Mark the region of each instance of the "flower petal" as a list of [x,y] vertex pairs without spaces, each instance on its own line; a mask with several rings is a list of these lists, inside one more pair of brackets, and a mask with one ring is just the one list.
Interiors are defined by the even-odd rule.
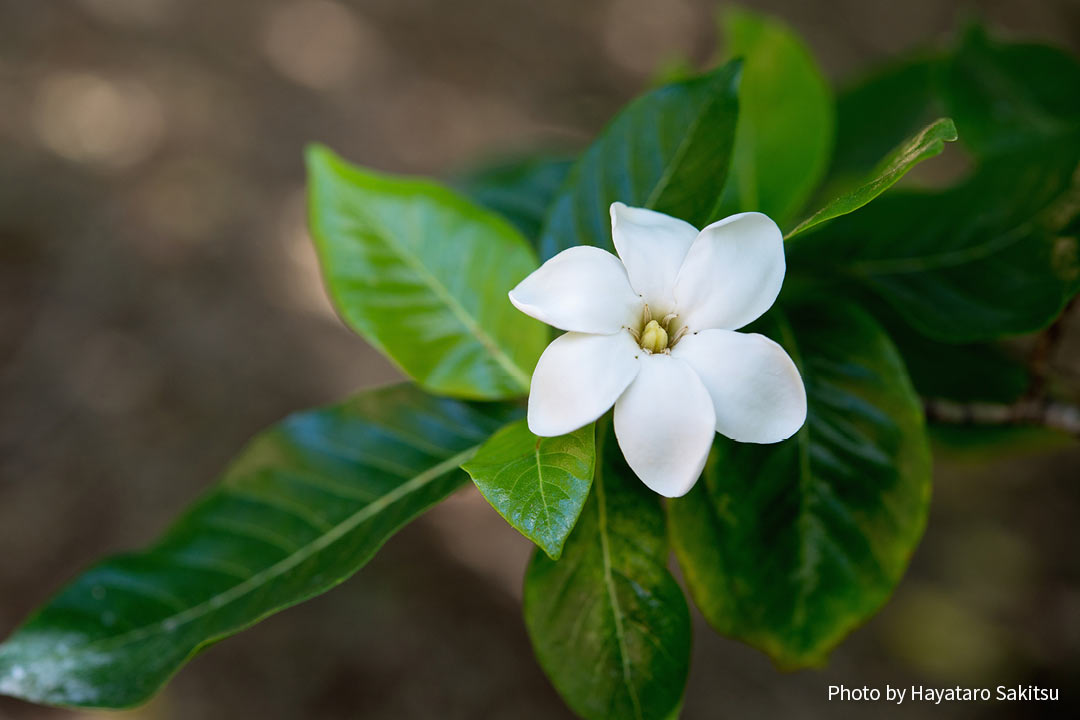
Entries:
[[618,201],[610,206],[613,242],[618,254],[626,268],[631,286],[649,304],[653,314],[661,317],[674,309],[674,283],[687,253],[699,231],[687,222],[651,210],[630,207]]
[[674,293],[682,321],[693,331],[717,328],[733,330],[744,326],[762,315],[772,305],[779,293],[785,275],[785,262],[782,232],[773,221],[762,213],[750,212],[731,216],[710,225],[703,229],[688,252],[675,284]]
[[571,432],[595,420],[610,408],[639,372],[640,363],[636,356],[644,354],[627,331],[621,331],[611,335],[595,335],[570,332],[561,336],[551,343],[540,357],[532,378],[528,407],[528,427],[533,434],[546,437],[557,436]]
[[794,363],[782,347],[765,336],[722,330],[707,330],[684,337],[671,351],[672,356],[685,361],[698,374],[711,396],[715,407],[716,431],[736,441],[755,443],[775,443],[790,437],[802,427],[807,415],[807,400],[803,381]]
[[565,250],[550,259],[519,283],[509,294],[511,302],[522,312],[555,327],[570,331],[601,334],[610,334],[639,322],[642,309],[642,301],[631,287],[624,266],[616,256],[602,249],[588,246],[577,246]]
[[615,404],[614,427],[619,444],[630,467],[649,489],[667,497],[679,497],[688,492],[701,474],[715,435],[715,417],[712,401],[705,386],[688,364],[667,354],[642,355],[640,373]]

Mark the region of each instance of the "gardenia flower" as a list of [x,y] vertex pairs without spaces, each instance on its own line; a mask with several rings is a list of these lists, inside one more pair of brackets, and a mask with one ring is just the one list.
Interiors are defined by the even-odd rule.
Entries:
[[778,297],[785,271],[783,236],[775,223],[762,213],[740,213],[714,223],[699,231],[688,223],[652,210],[633,208],[617,202],[611,205],[612,235],[618,257],[597,247],[572,247],[551,258],[510,292],[510,300],[520,311],[567,332],[547,346],[534,371],[528,405],[528,429],[537,436],[562,436],[594,421],[614,405],[614,429],[620,447],[631,469],[651,490],[668,497],[682,496],[692,488],[702,471],[716,432],[740,442],[775,443],[792,436],[804,423],[807,411],[805,389],[795,364],[778,344],[759,334],[734,332],[762,315]]

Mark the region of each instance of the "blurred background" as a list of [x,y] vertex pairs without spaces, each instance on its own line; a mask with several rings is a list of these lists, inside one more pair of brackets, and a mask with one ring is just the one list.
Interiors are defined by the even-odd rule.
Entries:
[[[443,176],[518,148],[580,146],[664,64],[684,58],[701,65],[715,55],[717,5],[703,0],[456,0],[70,0],[63,2],[0,0],[0,637],[77,572],[103,554],[146,544],[197,495],[252,434],[286,414],[395,379],[392,367],[338,322],[325,298],[304,224],[302,148],[323,141],[354,162],[389,171]],[[1062,688],[1057,706],[958,705],[933,707],[935,717],[1080,715],[1080,554],[1080,444],[1036,433],[1004,434],[993,453],[940,448],[930,526],[909,573],[887,607],[839,648],[825,671],[780,674],[757,652],[718,637],[699,622],[684,717],[846,717],[925,713],[927,708],[828,704],[827,686],[1036,684]],[[397,535],[362,573],[327,595],[278,615],[204,652],[146,707],[106,718],[561,718],[570,717],[532,659],[520,614],[520,582],[531,547],[468,489]],[[1080,4],[1072,0],[761,1],[743,4],[780,16],[802,33],[832,79],[840,85],[892,54],[946,37],[972,7],[1003,33],[1080,49]],[[1074,306],[1050,363],[1060,373],[1080,373],[1080,321]],[[44,709],[0,697],[0,719],[103,716]]]

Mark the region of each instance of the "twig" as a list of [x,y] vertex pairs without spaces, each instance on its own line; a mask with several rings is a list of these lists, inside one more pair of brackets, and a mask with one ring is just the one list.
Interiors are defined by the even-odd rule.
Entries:
[[963,403],[941,399],[924,399],[925,415],[930,422],[969,425],[1028,425],[1041,426],[1060,431],[1080,438],[1080,406],[1046,397],[1054,356],[1064,334],[1065,320],[1071,309],[1078,304],[1075,296],[1066,306],[1055,321],[1037,338],[1028,358],[1031,380],[1025,396],[1011,404],[979,402]]
[[945,400],[929,399],[923,401],[927,420],[941,423],[971,425],[1039,425],[1080,437],[1080,407],[1067,403],[1037,399],[1025,399],[1013,404],[981,403],[961,403]]
[[1065,306],[1054,322],[1039,335],[1028,359],[1031,376],[1030,385],[1026,394],[1026,398],[1037,398],[1044,395],[1052,366],[1054,355],[1064,336],[1065,322],[1072,308],[1076,305],[1077,297],[1073,297]]

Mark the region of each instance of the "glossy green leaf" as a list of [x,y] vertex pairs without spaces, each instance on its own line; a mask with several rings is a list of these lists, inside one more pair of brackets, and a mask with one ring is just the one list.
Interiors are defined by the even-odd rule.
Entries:
[[385,176],[351,166],[323,147],[315,147],[308,151],[308,164],[311,226],[331,298],[345,321],[419,383],[431,392],[465,398],[496,399],[527,394],[532,371],[549,338],[544,326],[514,309],[506,294],[538,265],[532,250],[518,232],[503,219],[430,181]]
[[515,226],[525,237],[534,242],[538,240],[546,214],[556,194],[561,187],[573,164],[573,160],[561,157],[531,156],[522,159],[496,164],[469,174],[458,183],[461,190],[475,202],[501,215]]
[[912,328],[885,306],[871,300],[863,303],[886,330],[900,353],[916,390],[921,397],[928,399],[943,399],[961,403],[977,402],[1012,403],[1019,399],[1029,388],[1031,379],[1022,357],[1016,354],[1015,349],[1006,349],[1001,343],[983,342],[968,344],[946,343],[928,338]]
[[591,245],[613,250],[610,232],[609,204],[618,200],[632,206],[651,208],[700,226],[715,218],[719,197],[728,169],[737,116],[737,92],[741,65],[735,62],[698,77],[660,87],[641,96],[621,111],[578,160],[552,205],[540,242],[541,256],[544,260],[574,245]]
[[571,709],[586,720],[664,720],[678,709],[687,678],[691,630],[687,605],[680,588],[667,569],[667,547],[663,514],[658,499],[628,470],[607,419],[597,422],[597,467],[592,492],[577,525],[566,544],[562,558],[556,562],[537,551],[525,577],[524,612],[527,627],[540,665]]
[[955,124],[946,118],[935,121],[897,147],[887,156],[880,163],[858,187],[834,199],[801,223],[786,235],[790,238],[826,221],[852,212],[866,205],[893,185],[917,164],[941,153],[945,143],[957,140]]
[[764,651],[782,668],[818,666],[840,640],[879,609],[894,590],[925,527],[930,494],[930,458],[920,404],[897,353],[880,326],[853,305],[812,305],[770,314],[766,327],[797,361],[807,388],[808,422],[794,438],[775,445],[742,444],[718,437],[701,481],[689,495],[669,503],[669,526],[676,553],[695,602],[714,629]]
[[515,411],[503,405],[479,405],[429,396],[409,385],[367,392],[341,404],[292,416],[255,438],[226,472],[221,482],[147,551],[113,557],[82,574],[0,646],[0,692],[42,704],[123,708],[146,700],[201,648],[241,630],[271,614],[328,590],[356,572],[397,529],[468,481],[458,468]]
[[796,237],[787,243],[788,263],[794,274],[810,273],[869,290],[887,303],[907,322],[927,336],[949,343],[973,342],[1038,330],[1058,315],[1080,271],[1076,237],[1061,236],[1059,228],[1077,212],[1076,172],[1080,159],[1079,133],[1029,145],[988,158],[967,183],[943,193],[891,192],[865,208]]
[[553,559],[559,559],[566,540],[583,508],[591,486],[594,470],[594,429],[592,424],[564,436],[540,438],[529,432],[526,420],[521,420],[502,429],[491,438],[464,467],[488,502],[516,529],[535,543]]
[[1021,399],[1030,384],[1030,376],[1025,365],[998,345],[991,343],[955,345],[937,342],[912,332],[902,339],[894,338],[904,359],[917,391],[922,397],[952,400],[958,402],[988,402],[1011,403]]
[[744,211],[762,211],[783,227],[800,210],[822,178],[830,161],[835,129],[834,107],[830,88],[809,51],[796,34],[781,22],[743,9],[731,8],[723,16],[725,51],[729,57],[742,57],[745,63],[739,91],[739,114],[733,162],[729,182],[725,188],[719,217]]
[[1080,61],[1067,53],[1047,45],[1001,43],[991,40],[981,26],[971,26],[945,66],[943,89],[948,110],[957,122],[963,142],[978,155],[984,156],[1024,145],[1028,142],[1075,131],[1080,125]]
[[942,62],[938,56],[924,53],[896,61],[873,71],[839,93],[836,102],[836,144],[826,186],[844,192],[859,182],[878,165],[882,157],[944,113],[935,80]]

